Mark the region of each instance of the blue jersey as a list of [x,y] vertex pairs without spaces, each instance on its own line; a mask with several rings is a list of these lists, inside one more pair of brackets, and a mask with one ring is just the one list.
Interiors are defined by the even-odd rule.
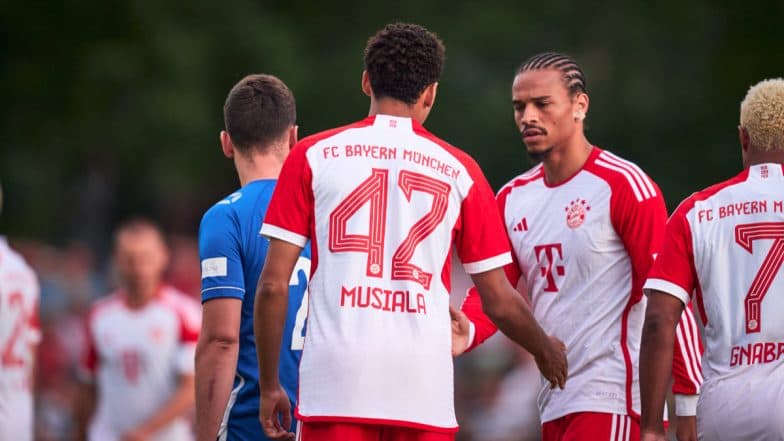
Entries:
[[[268,248],[268,240],[259,234],[268,205],[277,181],[273,179],[254,181],[217,203],[206,212],[200,226],[199,243],[202,272],[202,303],[217,298],[236,298],[242,300],[242,307],[239,338],[239,353],[233,389],[221,429],[220,440],[266,440],[258,419],[259,407],[258,365],[253,326],[253,313],[256,288]],[[304,337],[305,322],[307,314],[307,280],[310,270],[310,246],[306,245],[300,257],[290,282],[288,310],[280,357],[280,380],[294,406],[296,402],[298,378],[298,369]]]

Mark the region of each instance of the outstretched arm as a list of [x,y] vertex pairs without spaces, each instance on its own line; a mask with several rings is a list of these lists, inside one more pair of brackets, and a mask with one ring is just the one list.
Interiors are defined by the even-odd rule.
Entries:
[[258,286],[254,308],[254,331],[256,339],[259,368],[261,401],[260,418],[263,430],[268,437],[275,439],[293,439],[293,433],[289,432],[292,420],[291,407],[286,393],[279,381],[279,357],[288,304],[289,281],[302,247],[272,237]]
[[528,305],[521,295],[512,287],[502,269],[498,268],[492,270],[471,275],[481,298],[482,308],[492,322],[506,335],[531,353],[544,377],[549,381],[553,387],[557,386],[563,389],[565,385],[568,371],[565,346],[560,340],[548,336],[536,321]]

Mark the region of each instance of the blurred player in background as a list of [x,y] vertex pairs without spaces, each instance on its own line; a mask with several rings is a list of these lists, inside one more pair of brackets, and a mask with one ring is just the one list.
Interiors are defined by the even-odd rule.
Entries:
[[133,441],[137,440],[178,441],[193,439],[191,427],[183,415],[192,409],[194,399],[193,358],[200,325],[200,312],[197,304],[191,297],[163,284],[162,277],[167,265],[168,253],[163,234],[157,225],[145,219],[135,219],[122,224],[115,233],[114,258],[121,288],[94,304],[87,316],[87,351],[83,367],[86,383],[80,400],[79,439],[87,438],[96,441]]
[[[525,284],[535,316],[547,332],[563,340],[567,346],[570,374],[567,388],[559,391],[544,383],[538,397],[544,441],[591,439],[629,440],[639,437],[639,399],[638,352],[646,302],[641,288],[653,260],[654,247],[661,241],[667,214],[664,200],[657,185],[636,165],[589,143],[584,134],[584,120],[590,106],[583,71],[571,57],[556,53],[542,53],[527,59],[518,70],[512,88],[514,115],[529,157],[539,165],[512,180],[500,190],[496,198],[513,248],[514,262],[506,268],[512,284]],[[673,391],[680,395],[679,402],[693,402],[691,410],[682,404],[676,410],[684,416],[681,430],[694,432],[694,399],[681,396],[697,394],[701,383],[699,342],[693,316],[687,308],[680,323]],[[470,346],[476,346],[496,330],[483,314],[477,293],[471,290],[462,308],[476,326]]]
[[[223,153],[233,160],[239,176],[241,188],[209,209],[202,220],[199,239],[202,273],[203,325],[196,354],[197,420],[197,433],[199,441],[230,440],[265,440],[259,420],[259,390],[257,357],[253,328],[253,311],[256,287],[267,252],[269,241],[260,235],[261,226],[284,160],[297,139],[295,99],[292,93],[282,81],[272,75],[251,75],[244,78],[231,89],[224,105],[225,130],[220,134]],[[280,357],[282,383],[290,400],[295,401],[300,357],[303,343],[303,333],[307,311],[307,278],[310,272],[310,247],[304,247],[291,277],[283,346]]]
[[[10,248],[5,238],[0,235],[0,440],[31,441],[33,437],[33,375],[36,347],[40,339],[38,319],[39,285],[35,274],[20,255]],[[0,187],[0,211],[2,208],[2,191]]]
[[695,297],[704,325],[705,351],[705,382],[697,410],[698,439],[712,441],[735,440],[784,441],[784,274],[781,270],[784,259],[784,79],[762,81],[751,88],[741,104],[739,133],[744,171],[735,177],[694,194],[682,202],[669,221],[664,241],[645,287],[649,297],[641,350],[642,426],[644,440],[666,440],[661,428],[663,402],[667,383],[677,320],[686,304]]
[[428,132],[422,125],[432,108],[444,59],[444,46],[436,36],[417,24],[390,24],[371,37],[366,47],[362,89],[370,98],[370,116],[358,122],[309,137],[298,144],[285,163],[261,232],[272,239],[256,297],[255,325],[261,370],[262,424],[267,436],[287,438],[289,402],[279,384],[277,360],[286,317],[289,277],[304,246],[312,239],[314,254],[307,336],[303,353],[297,415],[302,421],[300,435],[303,441],[371,440],[453,440],[457,425],[454,413],[449,304],[450,278],[450,252],[452,245],[481,293],[485,309],[502,330],[533,353],[546,378],[562,387],[567,373],[562,343],[547,336],[534,320],[529,309],[504,276],[502,267],[511,260],[508,243],[488,184],[474,159]]

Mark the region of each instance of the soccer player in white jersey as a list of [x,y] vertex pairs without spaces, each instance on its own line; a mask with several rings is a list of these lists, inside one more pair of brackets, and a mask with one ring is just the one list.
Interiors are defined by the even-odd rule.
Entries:
[[[20,255],[11,248],[4,237],[0,236],[0,440],[32,441],[33,437],[33,371],[36,345],[40,340],[40,332],[38,325],[39,286],[35,274]],[[0,209],[2,205],[2,193],[0,189]]]
[[180,441],[193,439],[191,427],[183,416],[192,408],[194,400],[194,352],[200,326],[200,308],[195,300],[162,283],[162,277],[168,261],[168,253],[161,230],[152,222],[142,219],[133,219],[120,226],[115,234],[114,257],[120,280],[120,289],[94,304],[87,315],[87,348],[83,369],[86,382],[80,402],[79,437],[95,441]]
[[298,143],[285,163],[261,231],[271,239],[256,298],[255,325],[260,362],[262,426],[269,437],[289,437],[285,421],[278,421],[278,414],[288,415],[289,402],[278,381],[278,356],[285,317],[290,274],[306,241],[312,240],[312,272],[307,327],[300,371],[299,401],[296,409],[303,441],[376,440],[394,441],[415,440],[424,441],[453,440],[457,429],[453,401],[453,375],[449,305],[451,252],[452,245],[481,293],[486,311],[502,330],[533,353],[546,379],[563,388],[566,368],[562,342],[547,336],[534,320],[526,304],[505,278],[502,267],[511,260],[508,243],[488,184],[477,164],[465,153],[436,137],[422,126],[433,105],[445,51],[439,39],[420,25],[390,24],[371,37],[366,47],[362,89],[370,98],[370,115],[359,122],[312,136]]
[[[557,53],[536,54],[521,65],[513,81],[512,94],[514,115],[529,157],[540,164],[509,182],[498,192],[497,199],[513,249],[514,263],[506,268],[512,284],[524,283],[536,318],[549,333],[565,341],[570,369],[568,387],[557,391],[544,384],[538,398],[544,441],[599,440],[627,440],[639,437],[639,411],[638,353],[646,301],[641,290],[666,223],[666,207],[659,188],[638,166],[592,144],[585,138],[583,122],[589,106],[584,74],[573,58]],[[699,344],[692,314],[687,310],[681,324],[676,361],[674,390],[681,402],[675,411],[684,416],[678,424],[683,436],[694,431],[694,410],[685,405],[700,388]],[[496,330],[483,315],[476,293],[471,291],[462,308],[476,326],[470,347],[479,344]]]
[[683,201],[668,222],[663,244],[645,286],[649,299],[644,328],[641,353],[642,413],[642,440],[666,440],[661,428],[661,412],[677,318],[684,305],[694,297],[703,323],[705,381],[697,409],[698,439],[709,441],[739,440],[758,441],[784,441],[784,246],[784,79],[763,81],[751,87],[741,105],[739,133],[744,170],[735,177],[696,193]]

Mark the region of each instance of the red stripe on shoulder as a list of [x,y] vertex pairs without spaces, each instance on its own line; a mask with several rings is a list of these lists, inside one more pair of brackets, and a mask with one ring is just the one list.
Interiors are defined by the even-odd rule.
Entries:
[[472,178],[477,172],[482,173],[481,169],[475,159],[465,152],[433,134],[426,129],[417,122],[412,119],[412,126],[414,133],[436,144],[445,150],[459,161],[467,170]]
[[543,167],[540,163],[539,165],[516,177],[507,183],[497,192],[496,197],[497,202],[502,214],[504,210],[508,196],[513,189],[524,186],[543,178],[544,174]]
[[159,299],[163,305],[171,309],[176,315],[180,325],[180,341],[187,343],[195,343],[198,339],[201,321],[200,310],[196,301],[189,296],[171,287],[163,287]]
[[684,216],[692,209],[697,202],[705,201],[728,187],[739,184],[747,180],[749,173],[749,169],[746,169],[734,177],[694,193],[681,202],[674,212],[673,216],[678,213]]
[[375,117],[371,116],[351,124],[331,129],[313,134],[298,141],[294,148],[309,148],[321,141],[329,138],[349,129],[367,127],[373,124]]

